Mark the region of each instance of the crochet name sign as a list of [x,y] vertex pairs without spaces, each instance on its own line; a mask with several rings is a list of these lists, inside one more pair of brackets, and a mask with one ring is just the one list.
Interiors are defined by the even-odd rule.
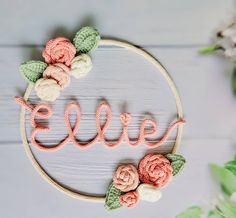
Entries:
[[[45,146],[39,143],[36,139],[36,135],[41,132],[46,132],[50,130],[50,127],[41,126],[35,121],[37,117],[46,118],[50,118],[53,113],[53,109],[49,105],[45,104],[40,104],[34,107],[31,106],[20,97],[15,97],[16,101],[32,114],[30,116],[30,121],[31,125],[34,129],[31,135],[31,144],[42,150],[49,151],[53,151],[59,149],[70,141],[78,147],[82,148],[86,148],[98,142],[100,142],[109,148],[116,147],[124,141],[128,145],[132,147],[136,147],[142,143],[143,144],[150,148],[155,148],[159,146],[164,143],[173,129],[180,125],[182,125],[186,122],[183,120],[179,120],[175,122],[167,129],[165,133],[160,140],[154,139],[155,142],[151,142],[146,139],[157,135],[157,124],[154,120],[150,119],[144,119],[141,124],[140,127],[139,137],[135,140],[130,139],[128,132],[128,127],[132,117],[130,113],[124,113],[120,114],[120,120],[123,126],[120,136],[115,142],[109,142],[105,137],[105,133],[108,128],[112,118],[112,112],[110,106],[106,103],[101,103],[98,107],[96,113],[95,119],[97,131],[96,135],[93,139],[86,143],[80,141],[76,139],[76,134],[79,128],[81,117],[81,111],[80,107],[77,103],[73,102],[68,104],[65,109],[64,115],[65,125],[69,135],[58,144],[51,147]],[[71,110],[76,110],[76,121],[74,126],[72,128],[69,117]],[[103,110],[105,111],[106,116],[106,120],[104,124],[100,125],[100,117]],[[41,109],[45,112],[40,112]],[[148,125],[150,127],[147,129]]]
[[[20,65],[20,70],[24,78],[29,84],[23,97],[15,97],[16,102],[21,106],[20,121],[20,128],[23,144],[26,152],[34,167],[46,181],[64,193],[78,199],[104,203],[107,210],[112,210],[122,207],[132,208],[141,200],[151,202],[159,201],[162,195],[161,189],[169,184],[172,178],[181,172],[186,161],[183,156],[175,154],[180,144],[183,126],[185,122],[180,98],[174,83],[166,70],[157,59],[144,50],[126,42],[110,39],[101,39],[97,30],[92,27],[84,27],[76,33],[72,41],[64,37],[59,37],[49,40],[41,53],[45,61],[31,60]],[[105,195],[103,184],[102,195],[91,194],[91,186],[87,190],[75,185],[88,184],[87,181],[81,182],[81,169],[86,174],[94,175],[97,171],[110,167],[109,176],[115,170]],[[106,60],[101,65],[97,62],[101,56],[99,51],[93,60],[99,68],[88,81],[82,80],[92,69],[93,62],[90,56],[92,52],[96,50],[99,45]],[[112,112],[110,104],[113,108],[117,106],[119,101],[128,103],[129,109],[123,107],[118,114],[116,107]],[[160,152],[153,148],[165,147],[169,142],[171,149]],[[88,163],[98,170],[90,174],[86,168]],[[91,123],[84,132],[82,124],[84,120]],[[53,163],[60,162],[60,167],[48,167],[47,163]],[[88,181],[96,181],[95,187],[103,177],[98,176]],[[129,153],[133,158],[128,163],[124,161]],[[129,58],[130,53],[137,58],[135,62]],[[73,84],[72,77],[79,80],[78,84]],[[134,110],[131,102],[141,110]],[[134,148],[131,153],[125,152],[130,148]],[[89,131],[93,133],[91,138],[87,135]],[[166,111],[165,109],[171,105],[172,109]],[[78,102],[86,109],[82,110]],[[92,105],[93,111],[87,111]],[[118,133],[113,138],[112,132]],[[43,163],[45,157],[50,159]],[[137,74],[138,69],[143,75]],[[117,64],[117,59],[123,63]],[[113,63],[114,68],[108,68]],[[120,148],[115,150],[105,148]],[[114,169],[114,163],[119,166]],[[66,172],[65,177],[59,177]],[[158,85],[159,92],[155,93]],[[67,164],[72,164],[71,169]],[[152,72],[149,77],[148,71]],[[95,127],[93,132],[91,126]],[[56,119],[56,124],[52,125]],[[131,134],[135,131],[135,136]],[[66,182],[64,178],[69,178]]]

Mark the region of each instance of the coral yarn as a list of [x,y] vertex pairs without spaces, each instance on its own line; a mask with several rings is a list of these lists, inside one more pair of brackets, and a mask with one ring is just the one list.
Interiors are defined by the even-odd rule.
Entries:
[[135,206],[139,199],[139,197],[137,193],[138,192],[132,191],[120,196],[120,201],[121,205],[122,205],[128,208]]
[[162,155],[160,154],[148,154],[140,161],[138,171],[140,180],[144,183],[149,184],[151,184],[158,188],[160,188],[164,186],[169,182],[172,177],[172,169],[169,160]]
[[75,46],[71,43],[69,39],[62,37],[57,37],[59,38],[52,39],[48,41],[44,50],[43,49],[43,54],[42,54],[44,58],[46,63],[50,64],[59,63],[63,63],[68,66],[72,65],[71,64],[71,62],[74,57],[76,53],[76,51]]
[[[81,110],[79,105],[74,102],[70,102],[66,107],[64,113],[64,117],[65,123],[68,133],[67,137],[63,139],[60,143],[50,147],[39,143],[36,139],[36,135],[41,132],[49,131],[50,128],[41,127],[38,123],[37,125],[32,125],[33,129],[31,136],[31,143],[38,148],[42,150],[51,151],[57,150],[66,144],[70,141],[77,147],[84,148],[89,147],[99,141],[107,147],[112,148],[119,146],[124,140],[130,147],[135,147],[141,144],[144,144],[148,147],[154,148],[159,146],[166,141],[170,134],[176,127],[185,123],[185,120],[178,120],[171,125],[164,134],[160,140],[149,141],[146,139],[152,135],[157,134],[157,125],[154,120],[146,119],[143,120],[140,126],[140,132],[138,138],[135,140],[130,139],[128,133],[128,125],[131,120],[131,115],[127,113],[124,113],[120,116],[123,127],[119,138],[114,142],[108,141],[105,137],[105,133],[108,128],[110,123],[112,119],[112,114],[110,106],[104,102],[100,103],[97,109],[95,119],[97,131],[96,135],[93,139],[88,142],[82,142],[76,138],[76,134],[79,128],[81,116]],[[50,118],[53,113],[53,109],[46,104],[40,104],[35,107],[30,106],[26,101],[19,97],[15,97],[16,101],[31,113],[31,123],[33,123],[36,118],[39,117],[45,118],[39,111],[41,109],[45,109],[49,115],[46,117]],[[71,125],[70,120],[70,111],[75,110],[76,114],[76,118],[74,126]],[[104,124],[100,124],[100,117],[103,110],[105,111],[106,117]],[[151,130],[146,130],[146,125],[151,124]]]

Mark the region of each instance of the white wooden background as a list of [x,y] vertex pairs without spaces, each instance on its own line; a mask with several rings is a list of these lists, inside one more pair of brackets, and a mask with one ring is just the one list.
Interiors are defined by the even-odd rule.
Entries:
[[[223,163],[234,156],[236,140],[235,134],[236,128],[236,99],[232,94],[230,86],[230,75],[225,72],[232,67],[218,56],[200,57],[196,51],[210,42],[211,34],[217,26],[223,23],[234,11],[235,2],[231,0],[206,0],[202,1],[186,0],[172,1],[168,0],[130,1],[81,1],[70,1],[0,0],[0,62],[2,78],[0,84],[0,218],[34,218],[115,217],[150,217],[172,218],[181,211],[194,204],[207,204],[215,194],[214,187],[207,166],[209,162]],[[105,211],[102,204],[83,202],[71,198],[58,191],[44,181],[34,169],[27,158],[21,143],[18,121],[19,109],[12,98],[16,95],[22,95],[26,86],[18,71],[19,63],[29,59],[38,59],[43,45],[50,37],[61,35],[72,37],[78,28],[87,24],[96,26],[103,36],[125,39],[143,47],[159,59],[168,69],[178,88],[183,104],[186,119],[188,123],[185,128],[183,140],[179,151],[187,158],[188,164],[185,171],[163,191],[163,197],[160,202],[153,204],[141,202],[133,209],[122,209],[111,214]],[[126,109],[135,115],[130,131],[134,136],[140,120],[147,111],[160,122],[161,132],[165,129],[168,122],[175,117],[175,109],[173,97],[162,78],[152,67],[139,57],[123,49],[111,47],[101,47],[93,55],[94,68],[89,76],[78,81],[74,80],[55,105],[57,111],[54,117],[59,117],[68,98],[73,97],[77,98],[86,114],[80,137],[90,137],[95,133],[93,119],[95,106],[100,98],[107,98],[114,112],[114,121],[108,135],[117,136],[119,127],[118,113]],[[80,191],[102,194],[109,182],[113,171],[117,163],[130,161],[135,163],[146,151],[144,147],[131,149],[124,145],[114,151],[107,151],[99,144],[86,151],[77,150],[70,144],[58,152],[47,154],[33,150],[42,164],[56,179]],[[64,123],[56,118],[54,130],[46,139],[51,142],[57,136],[62,136]],[[170,140],[160,150],[170,149],[175,135],[173,134]],[[37,101],[33,92],[30,100]]]

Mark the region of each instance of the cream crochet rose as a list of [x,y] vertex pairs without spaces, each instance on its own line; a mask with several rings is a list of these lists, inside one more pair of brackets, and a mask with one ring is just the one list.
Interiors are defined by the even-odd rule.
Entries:
[[92,68],[92,62],[90,56],[86,54],[82,54],[77,56],[72,60],[71,67],[71,73],[74,77],[78,79],[79,78],[85,76]]
[[161,197],[162,195],[159,189],[153,186],[154,185],[146,184],[141,184],[137,189],[138,194],[141,200],[147,201],[150,202],[154,202],[158,201]]
[[37,95],[41,100],[50,101],[55,101],[56,99],[60,94],[60,90],[61,88],[54,79],[40,78],[42,79],[37,80],[36,84],[35,85],[35,90],[37,94]]

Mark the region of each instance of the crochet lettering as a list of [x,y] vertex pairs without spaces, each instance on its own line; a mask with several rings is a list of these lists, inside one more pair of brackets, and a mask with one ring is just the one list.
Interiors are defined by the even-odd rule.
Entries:
[[[153,140],[151,141],[146,138],[154,137],[158,133],[157,128],[157,124],[154,120],[150,119],[144,119],[141,123],[139,131],[139,137],[135,140],[130,138],[128,134],[128,127],[131,120],[131,114],[127,113],[121,113],[120,118],[122,124],[122,128],[120,136],[116,141],[110,141],[106,140],[105,135],[106,130],[107,130],[112,119],[112,112],[110,106],[105,102],[100,103],[97,109],[95,118],[96,124],[97,134],[93,139],[88,142],[83,142],[76,138],[76,134],[79,129],[81,114],[80,106],[76,102],[72,102],[67,105],[64,112],[64,119],[68,134],[61,142],[55,145],[49,147],[39,143],[36,137],[38,133],[50,131],[49,127],[42,126],[36,122],[35,118],[42,118],[49,119],[53,113],[53,109],[47,104],[39,104],[34,107],[30,105],[20,97],[16,97],[16,102],[22,106],[30,112],[30,121],[33,128],[31,135],[31,143],[39,149],[46,151],[54,151],[59,149],[71,141],[76,147],[82,148],[86,148],[98,142],[102,143],[104,145],[109,148],[113,148],[119,146],[122,142],[126,142],[128,146],[134,147],[143,144],[150,148],[155,148],[159,146],[165,142],[171,133],[176,127],[185,123],[182,119],[178,120],[172,124],[170,126],[163,135],[160,140]],[[74,126],[71,125],[70,120],[70,114],[73,109],[76,113],[76,120]],[[106,117],[105,123],[101,125],[100,118],[102,111],[105,111]]]

